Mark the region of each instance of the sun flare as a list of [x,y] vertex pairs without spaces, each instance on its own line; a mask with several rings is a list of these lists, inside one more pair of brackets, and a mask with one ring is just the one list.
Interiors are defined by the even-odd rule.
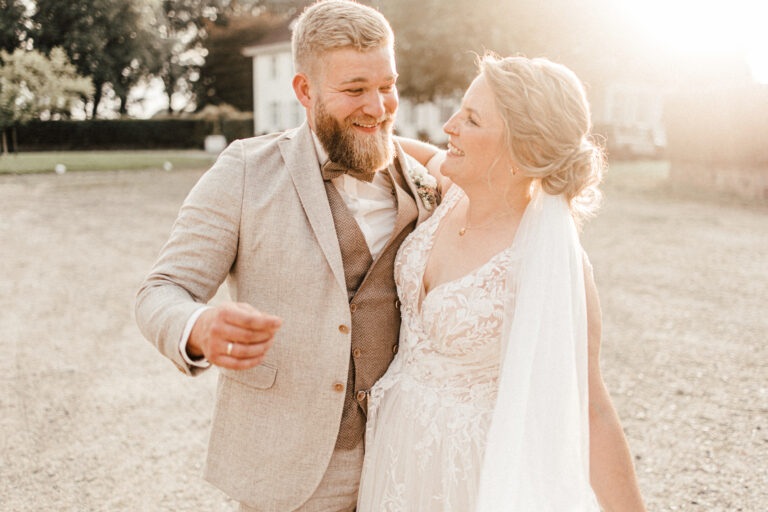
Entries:
[[670,50],[682,54],[703,54],[717,52],[741,54],[746,58],[756,79],[768,84],[768,32],[765,25],[768,18],[768,0],[736,0],[727,2],[707,0],[648,0],[641,2],[632,0],[625,3],[624,7],[640,29],[652,40]]

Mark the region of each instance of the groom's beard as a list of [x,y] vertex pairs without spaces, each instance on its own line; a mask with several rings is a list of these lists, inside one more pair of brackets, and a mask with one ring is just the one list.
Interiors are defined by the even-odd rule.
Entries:
[[395,150],[392,139],[393,115],[385,114],[384,120],[368,118],[354,119],[361,124],[372,124],[381,120],[379,128],[374,134],[360,133],[353,125],[353,120],[349,118],[345,119],[343,123],[338,121],[329,114],[325,108],[324,103],[320,100],[314,110],[314,117],[316,134],[327,153],[331,161],[349,168],[365,172],[374,172],[384,168],[390,164],[394,158]]

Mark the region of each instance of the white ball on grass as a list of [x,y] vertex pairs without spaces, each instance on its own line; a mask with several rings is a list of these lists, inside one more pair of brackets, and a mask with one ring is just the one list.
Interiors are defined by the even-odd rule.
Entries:
[[67,172],[67,167],[63,164],[60,163],[55,165],[54,170],[56,174],[61,175]]

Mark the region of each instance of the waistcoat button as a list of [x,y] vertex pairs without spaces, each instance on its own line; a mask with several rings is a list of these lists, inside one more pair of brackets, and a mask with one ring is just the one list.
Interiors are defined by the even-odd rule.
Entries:
[[351,304],[350,305],[350,312],[354,313],[356,311],[357,307],[357,305],[353,303]]
[[362,402],[366,397],[366,391],[362,390],[360,390],[359,392],[358,390],[356,397],[359,402]]
[[343,392],[344,390],[344,385],[340,382],[336,382],[335,384],[334,382],[333,389],[337,392]]
[[397,354],[399,348],[398,344],[395,344],[392,349],[393,354]]
[[345,334],[349,332],[349,328],[345,325],[341,325],[337,328],[340,332]]
[[357,358],[361,356],[361,350],[356,348],[356,349],[353,350],[353,355],[356,359]]

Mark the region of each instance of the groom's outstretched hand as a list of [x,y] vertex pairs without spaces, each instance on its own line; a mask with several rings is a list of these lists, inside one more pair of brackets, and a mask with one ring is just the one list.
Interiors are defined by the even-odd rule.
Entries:
[[249,304],[243,303],[228,302],[203,312],[193,326],[187,344],[187,352],[194,358],[205,356],[209,362],[220,367],[238,370],[255,367],[263,361],[277,331],[283,321],[278,317],[261,312]]

